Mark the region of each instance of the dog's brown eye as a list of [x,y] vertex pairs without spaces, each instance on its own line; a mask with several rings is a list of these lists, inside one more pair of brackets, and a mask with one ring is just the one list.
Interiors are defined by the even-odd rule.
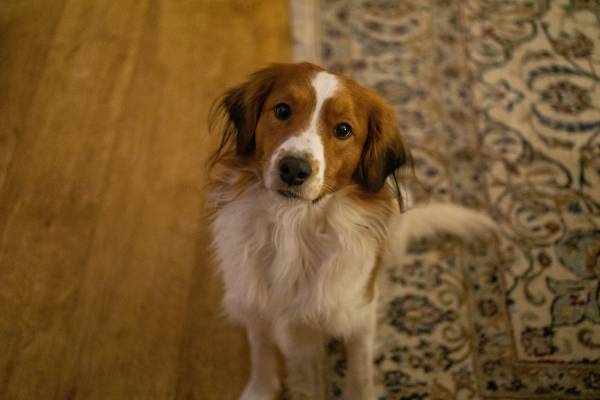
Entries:
[[285,103],[280,103],[275,106],[275,107],[274,111],[276,116],[279,120],[286,120],[290,117],[291,113],[291,109],[289,105]]
[[335,127],[334,134],[336,138],[341,139],[345,139],[349,137],[352,133],[352,128],[349,124],[345,123],[340,123]]

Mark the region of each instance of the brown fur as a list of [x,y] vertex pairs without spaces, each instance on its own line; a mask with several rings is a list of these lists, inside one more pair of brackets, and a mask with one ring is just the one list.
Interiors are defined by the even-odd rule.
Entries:
[[371,91],[365,90],[368,114],[369,134],[362,153],[362,157],[354,175],[354,179],[365,187],[368,191],[375,192],[380,190],[383,186],[387,177],[399,168],[404,167],[412,168],[412,158],[397,125],[394,109],[383,98]]
[[[315,93],[310,84],[310,76],[322,69],[311,64],[276,64],[258,71],[250,76],[247,81],[227,91],[221,99],[214,106],[210,116],[210,130],[220,130],[222,138],[220,146],[211,159],[209,167],[216,165],[222,157],[227,158],[229,153],[233,152],[248,163],[257,162],[266,153],[273,149],[290,135],[298,134],[307,123],[311,111],[314,106],[314,95],[306,96],[307,91]],[[293,107],[294,118],[287,121],[277,121],[272,111],[276,104],[283,102],[295,104],[294,99],[306,99],[313,100],[297,108]],[[282,136],[282,131],[287,134]],[[261,136],[256,134],[262,132]]]
[[367,298],[369,302],[373,301],[375,299],[376,291],[376,285],[378,276],[383,264],[383,251],[380,245],[380,249],[373,267],[370,274],[369,279],[367,286]]

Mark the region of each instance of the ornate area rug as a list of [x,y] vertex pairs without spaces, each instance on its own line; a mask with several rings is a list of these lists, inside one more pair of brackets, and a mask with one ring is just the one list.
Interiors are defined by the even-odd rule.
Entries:
[[[444,237],[411,245],[410,253],[402,265],[389,266],[384,277],[379,313],[377,376],[379,399],[600,399],[600,0],[359,0],[345,1],[291,0],[297,60],[308,60],[353,77],[380,92],[396,106],[401,127],[413,146],[418,182],[408,183],[417,202],[435,199],[454,201],[489,213],[501,226],[502,234],[497,243],[473,243],[465,245]],[[346,367],[339,343],[330,344],[332,381],[331,398],[343,397],[339,383]]]

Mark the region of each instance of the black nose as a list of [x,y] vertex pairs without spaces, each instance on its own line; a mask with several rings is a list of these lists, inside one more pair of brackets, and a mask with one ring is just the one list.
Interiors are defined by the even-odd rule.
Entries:
[[293,186],[302,184],[310,176],[312,172],[310,163],[304,159],[289,156],[283,158],[279,163],[279,171],[281,180],[288,184]]

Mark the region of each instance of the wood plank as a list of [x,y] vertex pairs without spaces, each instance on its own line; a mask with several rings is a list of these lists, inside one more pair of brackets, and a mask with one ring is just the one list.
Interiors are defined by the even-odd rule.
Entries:
[[0,7],[0,196],[2,192],[3,183],[18,141],[23,132],[27,114],[32,105],[32,101],[42,75],[50,47],[66,1],[60,0],[54,1],[48,4],[44,14],[39,13],[39,5],[34,2],[25,2],[17,0],[5,0]]
[[0,398],[115,399],[225,399],[237,397],[247,375],[247,351],[243,333],[224,322],[219,313],[220,283],[209,260],[207,225],[202,213],[204,177],[203,161],[214,139],[205,135],[208,108],[218,94],[262,64],[289,59],[289,38],[285,0],[176,2],[157,0],[95,3],[72,1],[65,6],[28,114],[22,139],[14,151],[0,204],[0,316]]
[[122,5],[128,13],[106,4],[92,6],[77,2],[67,3],[49,49],[43,73],[27,116],[24,130],[7,173],[0,205],[0,223],[2,234],[0,266],[3,298],[0,314],[10,315],[15,319],[3,322],[2,331],[8,333],[8,340],[2,340],[0,370],[6,371],[0,389],[5,398],[44,398],[56,390],[60,369],[71,351],[72,334],[78,327],[71,317],[81,295],[80,285],[103,194],[107,170],[116,134],[114,126],[131,73],[127,60],[133,56],[136,40],[130,30],[141,13],[134,8],[144,4],[131,1]]

